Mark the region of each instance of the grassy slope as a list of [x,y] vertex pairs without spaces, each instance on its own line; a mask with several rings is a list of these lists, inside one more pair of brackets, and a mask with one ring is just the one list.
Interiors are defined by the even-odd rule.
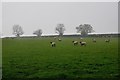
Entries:
[[2,76],[2,39],[0,39],[0,80]]
[[0,39],[0,67],[2,64],[2,39]]
[[79,46],[73,46],[71,42],[72,42],[73,39],[68,38],[64,38],[62,42],[55,42],[57,43],[57,47],[53,48],[50,45],[50,41],[53,40],[48,38],[44,38],[42,39],[4,39],[3,42],[3,78],[14,78],[12,77],[21,78],[113,78],[118,76],[118,46],[117,39],[112,38],[112,42],[108,43],[106,43],[105,44],[104,39],[97,38],[97,43],[92,43],[90,38],[84,40],[87,41],[87,45],[86,48],[84,45],[83,47]]

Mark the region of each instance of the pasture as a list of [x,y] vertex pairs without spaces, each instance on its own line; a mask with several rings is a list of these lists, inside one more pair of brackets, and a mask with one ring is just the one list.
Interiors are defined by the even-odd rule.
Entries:
[[2,39],[0,39],[0,80],[2,76]]
[[53,38],[48,37],[44,38],[23,38],[7,39],[3,39],[3,46],[2,44],[3,50],[3,55],[2,53],[3,60],[2,64],[3,68],[3,79],[7,78],[12,79],[10,78],[22,79],[31,78],[31,79],[35,78],[36,79],[51,79],[49,78],[56,79],[62,79],[66,80],[75,79],[79,80],[80,79],[85,79],[89,78],[96,79],[111,79],[115,80],[119,77],[118,70],[119,70],[118,65],[118,39],[116,38],[111,38],[111,42],[110,43],[106,43],[105,40],[105,38],[96,38],[97,42],[95,43],[92,42],[92,38],[84,38],[84,42],[85,40],[87,43],[87,45],[85,46],[76,45],[76,46],[73,45],[72,40],[80,40],[77,38],[67,38],[63,37],[61,42],[57,40],[56,41],[56,47],[51,47],[50,42],[51,41],[53,41]]

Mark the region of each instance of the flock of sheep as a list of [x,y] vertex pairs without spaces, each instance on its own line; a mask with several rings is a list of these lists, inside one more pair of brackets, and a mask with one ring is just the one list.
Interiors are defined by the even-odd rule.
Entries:
[[[80,44],[82,46],[86,46],[87,44],[84,40],[83,42],[83,38],[80,38],[80,42],[78,41],[72,41],[72,42],[74,46]],[[50,42],[50,43],[52,47],[56,47],[56,45],[55,41],[53,41]],[[97,42],[95,38],[91,40],[93,41],[92,42],[96,43]],[[110,42],[110,39],[106,39],[105,42],[108,43]],[[58,41],[62,41],[62,39],[58,38],[58,40]],[[57,38],[55,37],[54,36],[54,40],[56,40]]]

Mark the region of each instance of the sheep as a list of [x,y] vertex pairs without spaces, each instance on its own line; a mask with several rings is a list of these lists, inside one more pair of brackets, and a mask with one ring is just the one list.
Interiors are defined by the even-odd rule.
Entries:
[[106,39],[105,42],[109,43],[110,41],[110,39]]
[[80,41],[83,41],[83,38],[81,36]]
[[81,47],[82,46],[86,46],[86,42],[80,42]]
[[78,45],[78,41],[72,41],[74,45]]
[[96,40],[96,39],[92,39],[92,40],[95,44]]
[[54,37],[54,40],[56,40],[56,37]]
[[58,41],[62,41],[59,37]]
[[56,47],[56,43],[54,42],[50,42],[52,47]]

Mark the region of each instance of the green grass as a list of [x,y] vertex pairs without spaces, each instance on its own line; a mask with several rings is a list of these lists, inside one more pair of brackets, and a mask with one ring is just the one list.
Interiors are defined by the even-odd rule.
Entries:
[[0,80],[2,77],[2,39],[0,39]]
[[112,38],[110,43],[105,43],[104,38],[97,38],[97,43],[93,43],[91,39],[92,38],[87,38],[83,39],[87,42],[87,46],[83,46],[77,45],[79,46],[73,46],[72,41],[73,40],[79,40],[76,38],[62,38],[62,42],[56,41],[56,47],[51,47],[49,42],[53,40],[53,38],[44,38],[36,39],[38,38],[31,39],[33,38],[29,39],[24,38],[22,39],[3,39],[3,64],[3,78],[36,78],[40,79],[45,78],[64,79],[63,78],[67,79],[71,79],[88,78],[96,78],[94,79],[103,78],[110,78],[115,79],[113,78],[118,78],[119,74],[118,73],[118,39],[116,38]]
[[0,39],[0,68],[2,65],[2,39]]

